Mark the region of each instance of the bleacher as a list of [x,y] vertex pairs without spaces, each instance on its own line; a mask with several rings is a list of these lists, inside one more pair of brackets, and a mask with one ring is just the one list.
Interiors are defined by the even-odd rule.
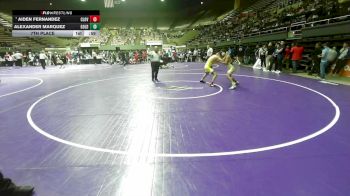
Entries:
[[[301,29],[306,28],[311,25],[321,25],[326,22],[307,21],[306,19],[302,19],[303,12],[298,11],[303,4],[308,0],[289,0],[291,1],[282,0],[278,1],[274,0],[261,0],[255,2],[250,6],[244,9],[238,10],[233,10],[218,18],[212,18],[208,21],[198,20],[192,24],[186,25],[180,28],[176,27],[170,30],[155,30],[151,28],[134,28],[106,27],[101,30],[101,36],[88,38],[57,38],[53,37],[35,38],[11,38],[9,31],[3,30],[1,35],[6,44],[17,45],[19,43],[25,45],[31,45],[35,47],[45,47],[49,46],[58,47],[76,46],[81,42],[99,43],[102,45],[142,45],[148,40],[160,40],[164,43],[183,43],[182,40],[186,40],[186,44],[192,46],[201,46],[209,44],[215,45],[219,43],[230,42],[244,38],[271,34],[277,32],[285,32],[292,31],[297,35],[301,35]],[[6,29],[11,28],[11,16],[0,12],[0,25]],[[285,14],[294,11],[299,13],[292,14],[297,17],[281,22]],[[344,16],[330,21],[325,21],[328,23],[350,20],[350,17]],[[196,33],[190,36],[186,34],[195,28]],[[307,3],[314,6],[314,1],[313,4]]]
[[5,47],[5,45],[14,47],[15,48],[24,48],[28,49],[33,48],[42,48],[43,46],[43,45],[31,39],[23,37],[19,37],[13,38],[11,34],[3,28],[0,27],[0,38],[1,42]]
[[[320,6],[315,2],[306,0],[298,1],[288,1],[282,0],[278,2],[274,0],[262,0],[243,10],[237,10],[233,11],[217,22],[213,25],[200,26],[195,29],[199,31],[199,36],[189,42],[189,45],[194,46],[202,46],[208,44],[216,45],[217,43],[237,41],[243,38],[272,34],[278,32],[293,32],[300,37],[301,33],[301,29],[313,25],[319,25],[340,22],[350,20],[348,16],[350,13],[346,13],[346,9],[345,9],[333,11],[329,8],[338,4],[333,1],[328,1],[324,4],[327,8]],[[320,9],[327,13],[319,16],[316,15]],[[286,3],[283,7],[279,6],[281,2]],[[315,11],[311,11],[309,10],[315,6]],[[337,16],[331,20],[328,19]],[[318,19],[320,21],[314,21]]]

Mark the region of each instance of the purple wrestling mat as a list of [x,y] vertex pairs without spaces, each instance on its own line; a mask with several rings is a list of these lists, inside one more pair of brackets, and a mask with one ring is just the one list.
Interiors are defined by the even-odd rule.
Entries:
[[225,76],[226,68],[222,65],[216,68],[219,74],[215,88],[199,82],[203,72],[203,63],[175,63],[173,68],[159,70],[159,83],[151,82],[151,65],[130,65],[124,68],[118,65],[91,65],[79,68],[69,67],[64,71],[52,67],[46,72],[37,68],[25,68],[0,70],[0,170],[18,184],[34,185],[37,196],[147,196],[151,195],[198,196],[208,195],[249,196],[350,196],[350,120],[350,86],[322,83],[318,81],[285,74],[264,73],[260,70],[236,66],[235,78],[241,83],[236,90],[228,90],[230,84]]

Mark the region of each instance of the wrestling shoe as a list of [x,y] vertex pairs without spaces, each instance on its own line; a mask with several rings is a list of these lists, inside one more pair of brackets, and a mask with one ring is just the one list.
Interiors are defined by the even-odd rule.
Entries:
[[207,83],[203,80],[200,80],[201,83]]
[[213,87],[215,86],[214,83],[209,83],[211,84],[208,86]]
[[235,85],[233,85],[228,89],[232,90],[236,89],[237,86]]

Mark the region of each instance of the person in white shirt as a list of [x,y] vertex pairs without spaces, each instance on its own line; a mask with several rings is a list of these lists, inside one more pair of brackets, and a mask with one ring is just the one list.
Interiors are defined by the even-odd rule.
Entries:
[[28,59],[28,65],[33,65],[34,61],[34,55],[30,52],[28,52],[28,57],[29,61]]
[[266,66],[266,56],[268,52],[267,50],[267,46],[265,45],[263,45],[259,50],[258,55],[259,53],[259,57],[261,61],[261,68],[264,70],[262,71],[267,71]]
[[158,48],[156,45],[153,52],[152,50],[150,53],[148,53],[151,64],[152,74],[151,72],[152,77],[152,81],[155,82],[159,82],[158,78],[158,74],[160,65],[161,55],[160,56]]
[[10,66],[15,66],[13,62],[13,55],[11,53],[7,53],[7,51],[4,57],[5,59],[5,63],[9,65]]
[[343,43],[343,47],[340,51],[336,64],[336,66],[333,71],[333,75],[339,75],[340,71],[345,67],[347,59],[349,59],[350,57],[349,55],[350,53],[349,49],[350,51],[349,44],[346,42]]
[[23,67],[22,66],[22,59],[23,57],[22,53],[18,52],[20,51],[15,51],[17,52],[13,55],[16,65],[17,66]]
[[198,52],[198,50],[196,49],[194,49],[193,54],[193,58],[192,62],[197,62]]
[[47,62],[48,66],[51,66],[52,64],[52,52],[48,52],[48,57]]
[[187,52],[186,58],[187,56],[186,61],[187,62],[191,62],[192,56],[192,51],[189,49]]
[[47,57],[44,51],[41,51],[39,55],[39,60],[41,65],[44,70],[47,68],[45,68],[46,64],[46,61]]
[[330,48],[328,47],[328,43],[324,43],[323,45],[324,49],[322,50],[322,54],[319,55],[320,59],[321,57],[320,68],[320,75],[321,79],[325,79],[326,71],[328,64],[329,64],[328,57],[329,52]]
[[96,65],[97,63],[97,54],[94,50],[92,52],[92,56],[94,64]]
[[207,46],[207,59],[211,56],[213,55],[213,50],[208,44]]
[[334,48],[330,48],[327,58],[329,65],[332,66],[335,62],[338,56],[338,52],[336,51],[336,47],[332,47]]

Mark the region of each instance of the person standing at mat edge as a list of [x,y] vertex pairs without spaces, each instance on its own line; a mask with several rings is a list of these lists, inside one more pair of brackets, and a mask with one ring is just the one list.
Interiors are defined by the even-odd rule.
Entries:
[[328,43],[324,43],[323,46],[322,54],[319,55],[320,59],[321,57],[320,68],[320,75],[321,79],[325,79],[326,71],[326,69],[329,63],[328,58],[329,53],[330,49],[328,46]]
[[149,53],[150,60],[151,64],[152,74],[152,81],[155,82],[159,82],[158,78],[158,74],[159,70],[161,57],[159,53],[159,50],[157,46],[155,46],[154,50]]
[[39,55],[39,60],[41,65],[44,70],[45,70],[46,64],[46,59],[48,58],[45,53],[44,51],[41,51]]
[[211,48],[208,44],[207,46],[207,54],[206,59],[209,59],[213,54],[213,48]]

